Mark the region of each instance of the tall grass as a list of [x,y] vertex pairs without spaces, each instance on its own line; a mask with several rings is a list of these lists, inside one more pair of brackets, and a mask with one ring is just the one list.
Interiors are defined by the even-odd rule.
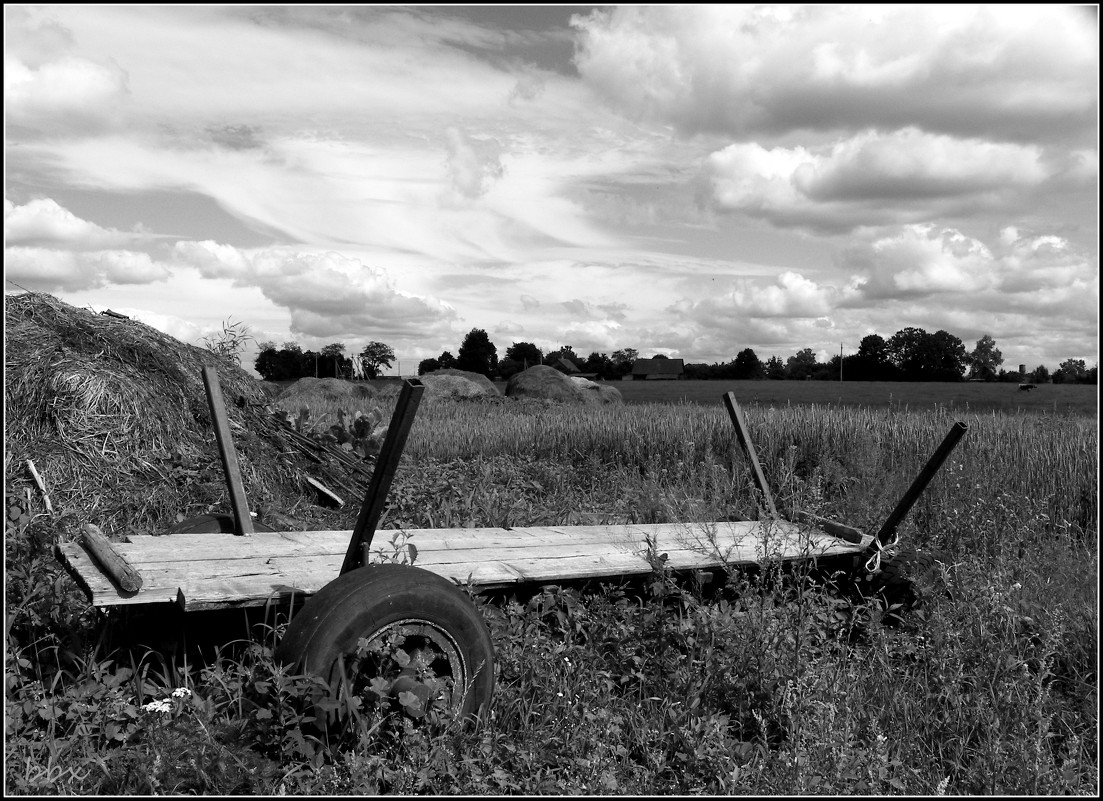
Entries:
[[[831,512],[862,528],[878,525],[958,419],[968,424],[969,432],[924,497],[916,515],[922,518],[942,509],[942,523],[958,529],[968,518],[999,512],[985,508],[984,503],[1018,506],[1048,533],[1090,529],[1098,515],[1098,427],[1093,419],[1081,416],[1047,417],[994,413],[964,417],[943,409],[907,413],[868,408],[808,407],[767,408],[751,406],[743,410],[768,481],[776,487],[787,477],[820,484]],[[746,465],[725,410],[692,404],[670,405],[601,406],[581,412],[567,405],[456,403],[425,405],[412,431],[406,450],[411,463],[429,458],[446,461],[498,456],[581,463],[598,461],[617,471],[634,470],[646,475],[685,473],[686,465],[704,468],[719,465],[745,478]]]

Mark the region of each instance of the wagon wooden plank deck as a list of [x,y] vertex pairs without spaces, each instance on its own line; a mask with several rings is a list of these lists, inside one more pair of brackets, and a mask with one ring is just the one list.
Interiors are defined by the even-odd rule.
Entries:
[[[491,528],[380,530],[369,550],[369,563],[387,562],[393,555],[392,538],[415,545],[415,565],[460,584],[484,590],[526,583],[629,576],[649,573],[653,569],[648,557],[666,555],[666,564],[679,572],[745,566],[771,559],[784,561],[861,553],[874,538],[867,536],[859,543],[850,543],[810,526],[777,520],[765,522],[740,522]],[[313,595],[338,574],[349,543],[350,531],[258,531],[249,536],[212,532],[160,536],[132,535],[127,542],[113,542],[111,546],[139,572],[143,584],[137,592],[125,592],[112,581],[83,543],[72,542],[59,545],[59,557],[81,585],[95,607],[167,603],[178,603],[186,610],[260,605]]]

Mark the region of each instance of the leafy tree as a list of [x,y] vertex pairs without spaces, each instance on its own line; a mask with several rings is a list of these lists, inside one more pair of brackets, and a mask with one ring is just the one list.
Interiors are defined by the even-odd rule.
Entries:
[[418,368],[418,375],[420,376],[441,369],[439,359],[429,358],[420,362]]
[[522,372],[526,369],[526,363],[514,359],[506,358],[498,361],[498,374],[501,379],[507,380],[516,374]]
[[618,377],[622,377],[627,374],[631,373],[637,359],[639,358],[637,349],[632,348],[625,348],[613,352],[610,358],[614,365],[615,370]]
[[931,375],[929,380],[940,381],[960,381],[965,373],[967,356],[964,344],[959,338],[944,330],[938,330],[931,338],[931,346],[933,353]]
[[376,378],[380,373],[382,369],[391,367],[395,359],[395,354],[392,348],[385,344],[377,341],[370,341],[359,354],[360,365],[365,376],[369,378]]
[[436,359],[439,365],[438,369],[448,369],[456,367],[456,359],[449,351],[445,351]]
[[884,338],[876,334],[869,334],[861,340],[857,354],[843,358],[843,372],[844,380],[859,381],[879,381],[894,380],[900,377],[898,370],[892,361],[888,344]]
[[295,342],[285,343],[278,351],[272,342],[262,343],[261,349],[254,363],[254,367],[264,380],[275,381],[294,380],[314,373],[313,355],[310,360],[309,369],[300,347]]
[[746,348],[737,355],[734,361],[733,368],[733,377],[737,379],[757,380],[763,378],[765,374],[764,368],[761,362],[755,353],[752,348]]
[[884,338],[876,334],[871,334],[864,337],[860,342],[857,355],[868,359],[875,363],[879,362],[886,363],[890,363],[890,357],[888,344]]
[[580,369],[584,372],[589,373],[594,373],[599,377],[606,380],[618,377],[617,376],[616,366],[610,357],[604,353],[592,352],[583,363],[579,365]]
[[765,371],[767,379],[776,380],[780,380],[785,378],[785,365],[777,355],[769,357],[765,365]]
[[456,361],[456,368],[467,371],[481,374],[490,377],[497,371],[497,349],[490,340],[485,330],[473,328],[467,335],[460,347]]
[[961,340],[943,330],[931,334],[920,328],[908,327],[897,332],[888,340],[888,352],[904,380],[919,381],[956,381],[961,379],[965,369],[965,348]]
[[505,358],[511,360],[522,363],[522,365],[531,366],[542,363],[543,354],[541,350],[531,342],[515,342],[505,351]]
[[974,350],[967,355],[965,362],[970,370],[968,377],[989,381],[996,377],[998,368],[1003,362],[1002,352],[996,347],[994,339],[986,333],[976,343]]
[[803,349],[787,359],[784,370],[786,379],[795,380],[802,380],[813,375],[817,365],[817,359],[814,351],[810,348]]
[[1086,378],[1088,373],[1085,361],[1080,359],[1067,359],[1061,363],[1058,369],[1053,376],[1054,383],[1081,383]]
[[1048,383],[1050,379],[1050,374],[1045,365],[1039,365],[1029,374],[1028,378],[1031,383],[1040,384]]
[[332,343],[320,349],[319,377],[352,378],[352,360],[344,355],[346,347],[343,343]]

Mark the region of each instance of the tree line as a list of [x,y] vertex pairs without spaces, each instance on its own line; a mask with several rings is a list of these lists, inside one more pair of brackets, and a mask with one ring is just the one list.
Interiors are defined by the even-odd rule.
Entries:
[[367,344],[361,352],[352,356],[345,356],[346,344],[333,342],[316,352],[311,350],[303,351],[300,345],[293,341],[283,343],[278,349],[274,342],[266,341],[259,344],[259,352],[253,367],[264,380],[275,381],[295,380],[306,377],[353,379],[357,378],[368,379],[377,377],[394,363],[395,357],[393,349],[383,343],[374,341]]
[[[821,364],[812,348],[805,348],[784,360],[774,355],[763,362],[750,347],[741,351],[729,362],[684,364],[686,379],[905,381],[955,381],[968,380],[1046,383],[1097,383],[1097,365],[1088,369],[1084,360],[1068,359],[1052,372],[1043,364],[1024,372],[1003,369],[1003,357],[993,338],[985,333],[970,351],[959,338],[943,330],[930,333],[920,328],[905,327],[887,339],[874,333],[862,338],[856,354],[834,357]],[[581,372],[605,380],[618,380],[631,373],[639,354],[633,347],[616,350],[610,355],[593,351],[583,359],[569,344],[546,354],[532,342],[513,342],[499,360],[497,348],[483,329],[473,328],[465,337],[455,354],[447,350],[418,364],[418,375],[451,368],[481,374],[500,381],[539,363],[569,371],[568,362]],[[358,354],[346,356],[344,343],[333,343],[316,351],[303,351],[296,342],[285,342],[278,350],[274,342],[262,342],[254,367],[265,380],[292,380],[303,377],[376,378],[395,361],[394,350],[382,342],[372,341]]]

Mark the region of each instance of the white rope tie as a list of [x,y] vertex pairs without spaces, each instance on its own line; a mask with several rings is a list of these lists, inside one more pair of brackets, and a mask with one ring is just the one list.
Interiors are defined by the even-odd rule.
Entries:
[[876,550],[874,552],[865,564],[865,568],[868,573],[873,574],[879,572],[881,564],[882,554],[884,553],[886,558],[891,558],[894,554],[894,550],[899,541],[899,533],[894,531],[892,541],[887,545],[882,545],[879,539],[875,539]]

